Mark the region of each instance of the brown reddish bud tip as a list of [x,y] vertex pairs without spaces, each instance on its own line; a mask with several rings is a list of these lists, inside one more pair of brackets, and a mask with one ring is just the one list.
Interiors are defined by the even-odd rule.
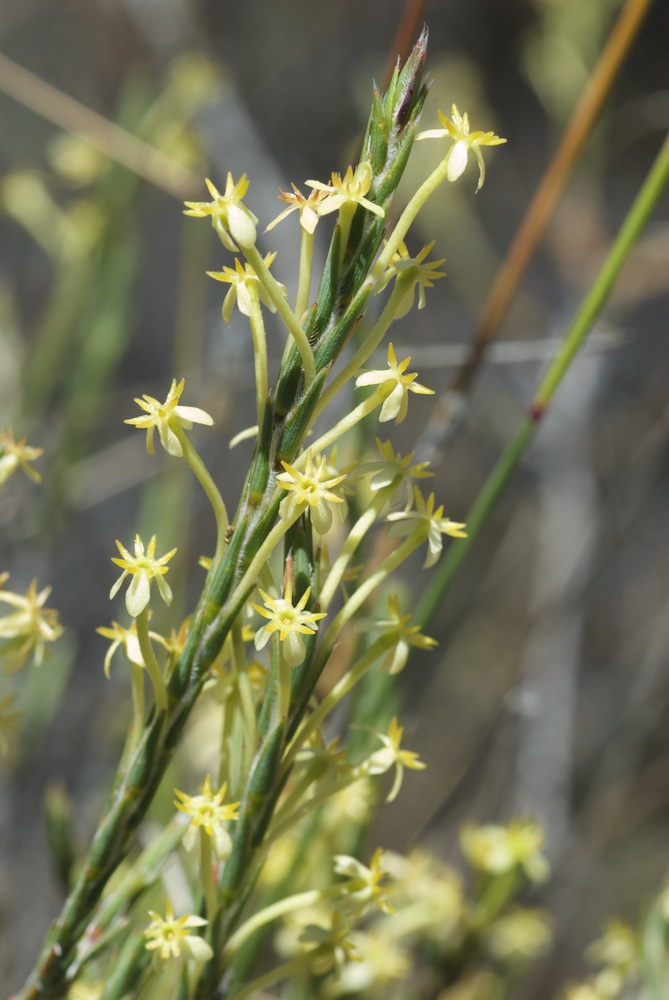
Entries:
[[529,409],[529,419],[534,423],[539,423],[543,417],[546,409],[544,404],[542,403],[533,402]]

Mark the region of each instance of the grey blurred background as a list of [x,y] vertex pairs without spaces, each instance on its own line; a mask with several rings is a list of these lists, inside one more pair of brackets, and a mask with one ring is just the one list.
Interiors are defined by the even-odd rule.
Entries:
[[[500,821],[527,811],[546,823],[554,875],[539,899],[555,916],[557,947],[528,985],[528,996],[545,997],[583,970],[582,949],[614,912],[633,921],[665,876],[669,857],[669,475],[667,443],[669,424],[669,202],[665,199],[627,267],[585,356],[576,363],[538,437],[430,630],[441,645],[404,674],[408,744],[429,762],[379,820],[379,843],[398,849],[419,841],[453,861],[462,820]],[[46,450],[41,490],[15,478],[0,498],[0,569],[10,569],[14,587],[48,583],[68,633],[51,663],[25,674],[26,734],[13,758],[1,765],[0,982],[19,983],[61,898],[47,860],[40,806],[46,787],[61,780],[72,797],[81,845],[91,836],[126,720],[127,688],[121,668],[107,682],[101,668],[106,644],[93,630],[119,611],[108,602],[115,537],[128,545],[137,527],[197,556],[212,548],[213,524],[202,498],[166,459],[145,457],[143,437],[122,424],[142,391],[165,397],[172,375],[187,377],[187,402],[215,413],[219,434],[196,438],[232,507],[250,450],[228,450],[227,440],[254,420],[250,342],[240,316],[227,328],[220,319],[221,290],[202,273],[228,262],[204,226],[184,221],[177,196],[65,141],[56,125],[0,92],[0,426],[11,425]],[[172,189],[188,198],[205,197],[201,178],[249,173],[250,203],[264,225],[277,213],[276,188],[343,170],[352,159],[368,110],[373,78],[381,82],[404,6],[403,0],[227,2],[210,0],[4,0],[0,8],[0,53],[184,165]],[[426,5],[432,85],[422,125],[435,128],[437,108],[466,107],[475,128],[492,129],[510,141],[487,157],[487,184],[476,197],[473,171],[431,203],[410,238],[411,250],[434,238],[449,275],[391,337],[411,352],[422,383],[445,392],[454,376],[497,268],[620,7],[611,0],[434,0]],[[450,516],[463,521],[480,485],[517,426],[541,372],[594,275],[669,125],[669,6],[656,1],[568,186],[519,296],[469,400],[458,434],[434,452],[429,397],[415,398],[408,421],[391,433],[398,449],[433,449],[436,494]],[[274,272],[291,281],[297,228],[284,223],[262,247],[280,251]],[[420,143],[398,198],[407,198],[437,160],[433,143]],[[197,579],[177,595],[186,613],[197,591]],[[416,562],[411,592],[425,585]]]

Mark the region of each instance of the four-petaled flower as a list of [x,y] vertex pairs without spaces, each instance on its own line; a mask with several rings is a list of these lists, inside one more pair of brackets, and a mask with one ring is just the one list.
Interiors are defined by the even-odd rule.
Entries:
[[313,234],[319,219],[317,207],[322,200],[328,196],[328,191],[312,189],[308,197],[304,196],[295,184],[291,182],[294,194],[280,189],[279,199],[287,203],[289,207],[285,209],[266,227],[266,231],[270,231],[281,221],[293,212],[299,210],[301,227],[309,234]]
[[385,488],[396,482],[396,487],[389,498],[389,502],[391,506],[402,500],[407,510],[411,507],[413,500],[413,489],[412,480],[431,477],[435,474],[428,470],[429,462],[422,462],[410,465],[414,455],[414,451],[403,457],[400,452],[395,453],[391,441],[382,442],[377,437],[376,444],[382,460],[366,463],[359,467],[358,474],[365,473],[372,476],[369,483],[370,489],[375,492]]
[[166,452],[174,457],[181,457],[183,453],[182,445],[174,428],[191,429],[194,422],[210,426],[214,423],[213,418],[201,408],[179,405],[179,401],[185,385],[184,377],[179,383],[174,378],[165,402],[161,403],[153,397],[146,394],[141,398],[135,398],[135,402],[145,411],[146,415],[127,419],[123,422],[147,431],[146,443],[148,454],[154,454],[154,433],[157,428],[161,443]]
[[[0,656],[9,658],[9,670],[13,671],[20,670],[30,653],[34,651],[33,660],[35,666],[40,666],[44,660],[46,643],[55,642],[63,633],[63,628],[59,623],[57,610],[43,607],[53,588],[47,587],[38,592],[36,580],[33,580],[24,596],[4,589],[0,590],[0,602],[8,605],[16,610],[0,618]],[[8,574],[4,573],[0,575],[0,587],[8,578]]]
[[388,284],[393,277],[406,276],[405,280],[411,283],[403,300],[401,307],[395,315],[395,321],[404,317],[413,306],[416,287],[418,287],[418,310],[424,309],[426,304],[425,289],[433,287],[433,281],[446,276],[446,272],[442,272],[437,269],[445,262],[445,258],[425,263],[425,259],[434,246],[435,241],[430,241],[413,259],[403,241],[394,254],[388,267],[381,276],[374,289],[374,294],[381,292]]
[[[253,303],[251,287],[263,304],[272,312],[276,312],[276,307],[270,298],[264,286],[259,280],[255,272],[248,263],[243,265],[236,257],[234,268],[224,266],[221,272],[207,271],[207,275],[215,280],[230,284],[230,288],[224,299],[222,309],[222,315],[225,322],[229,324],[233,308],[236,302],[240,312],[248,317],[253,315]],[[266,254],[263,261],[268,268],[276,257],[276,252]],[[277,287],[287,296],[287,287],[277,282]]]
[[317,466],[313,460],[311,452],[307,451],[305,461],[305,470],[301,472],[285,461],[281,463],[285,471],[276,477],[277,485],[290,492],[280,504],[280,516],[285,520],[292,520],[297,508],[309,507],[314,530],[320,535],[325,535],[330,529],[332,522],[332,512],[329,503],[343,503],[343,498],[334,494],[331,490],[345,479],[345,475],[328,478],[327,460],[323,456]]
[[185,202],[187,209],[184,214],[189,216],[200,217],[211,216],[213,226],[224,246],[233,252],[238,251],[239,247],[245,248],[254,247],[256,240],[256,227],[258,219],[242,202],[250,185],[244,173],[236,184],[231,174],[227,172],[225,191],[222,195],[210,180],[206,178],[206,184],[213,202]]
[[187,852],[196,846],[198,830],[212,839],[215,852],[219,859],[228,859],[232,849],[232,841],[225,824],[239,818],[239,802],[223,804],[227,788],[227,783],[223,784],[217,793],[213,792],[209,775],[207,775],[198,795],[192,796],[175,789],[175,793],[179,800],[174,802],[175,807],[188,816],[190,821],[183,838],[183,845]]
[[429,568],[437,562],[443,548],[442,533],[455,538],[466,538],[465,523],[455,522],[443,516],[443,505],[435,509],[435,498],[432,492],[426,502],[419,489],[415,486],[414,491],[416,509],[390,513],[386,520],[394,522],[388,533],[390,537],[404,537],[418,530],[423,530],[428,544],[428,552],[423,568]]
[[292,602],[292,582],[288,576],[283,598],[274,599],[259,588],[259,592],[266,606],[262,607],[256,604],[251,605],[261,615],[269,619],[268,623],[259,629],[255,634],[254,643],[257,650],[264,648],[273,633],[278,632],[280,642],[284,644],[283,653],[286,663],[291,667],[295,667],[302,663],[306,654],[306,648],[303,636],[315,633],[318,629],[316,622],[325,617],[326,613],[312,613],[304,610],[311,594],[311,587],[307,588],[295,606]]
[[12,430],[5,430],[0,435],[0,485],[4,484],[17,469],[21,468],[32,481],[38,483],[42,480],[39,472],[29,465],[43,454],[43,449],[27,445],[25,437],[18,441]]
[[155,579],[161,596],[167,605],[172,602],[172,592],[164,577],[169,568],[166,564],[176,552],[176,547],[160,558],[155,558],[157,540],[155,535],[150,539],[146,552],[140,536],[136,534],[134,544],[134,556],[116,539],[116,543],[122,558],[112,557],[112,562],[122,568],[123,573],[110,590],[110,599],[114,598],[127,575],[131,575],[132,579],[126,594],[126,607],[131,617],[136,618],[143,612],[149,602],[151,581]]
[[388,612],[390,617],[386,620],[364,619],[358,623],[357,630],[361,632],[380,632],[385,636],[392,636],[396,643],[385,655],[381,664],[380,669],[392,675],[400,672],[404,667],[408,659],[410,647],[416,647],[427,651],[438,645],[435,639],[421,634],[419,625],[407,625],[412,615],[408,614],[402,615],[399,606],[397,595],[389,595],[388,600]]
[[411,360],[410,356],[399,363],[392,343],[388,344],[388,370],[376,370],[364,372],[356,378],[356,386],[381,385],[394,382],[394,387],[382,405],[379,417],[379,422],[386,422],[395,419],[398,424],[405,419],[408,408],[408,393],[427,394],[434,394],[434,391],[416,382],[417,373],[404,374]]
[[150,909],[151,923],[143,933],[148,940],[145,946],[147,950],[156,950],[160,958],[167,962],[171,957],[180,958],[182,954],[197,961],[207,961],[213,957],[213,948],[200,936],[189,933],[191,928],[204,926],[209,922],[205,919],[190,913],[175,919],[172,903],[168,901],[166,907],[166,915],[164,919]]
[[424,131],[417,136],[418,140],[429,138],[441,138],[446,137],[455,141],[447,153],[447,179],[452,182],[459,178],[467,165],[469,150],[474,151],[479,167],[479,179],[476,191],[480,190],[485,180],[485,166],[480,147],[484,145],[492,146],[505,143],[507,140],[498,136],[492,131],[485,132],[479,131],[470,132],[468,116],[466,112],[461,117],[455,104],[452,104],[452,120],[449,121],[440,110],[438,116],[444,128]]
[[354,173],[352,167],[348,167],[343,179],[338,173],[331,173],[331,184],[327,185],[317,181],[311,180],[306,181],[307,186],[328,195],[316,208],[319,216],[336,211],[346,205],[354,206],[359,205],[380,217],[385,217],[385,212],[382,207],[372,202],[365,197],[370,189],[373,176],[373,172],[370,162],[364,161],[358,165]]
[[365,913],[372,902],[384,912],[390,914],[396,912],[388,899],[393,890],[385,884],[389,876],[388,872],[383,866],[384,851],[379,847],[375,852],[368,867],[363,864],[352,856],[339,855],[334,857],[334,873],[361,883],[359,888],[352,886],[350,891],[335,905],[343,912],[354,914],[358,918]]
[[401,749],[401,742],[404,729],[399,724],[395,716],[390,723],[387,735],[375,731],[375,734],[384,746],[370,755],[364,765],[366,773],[372,775],[381,775],[395,766],[396,771],[394,782],[386,801],[391,802],[395,799],[400,789],[403,777],[404,768],[415,770],[421,770],[426,768],[426,764],[420,761],[417,753]]

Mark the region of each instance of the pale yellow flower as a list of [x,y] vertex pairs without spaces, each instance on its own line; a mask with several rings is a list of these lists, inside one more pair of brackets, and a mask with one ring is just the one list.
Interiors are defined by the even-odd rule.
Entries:
[[380,775],[394,767],[396,772],[393,785],[385,801],[392,802],[399,792],[402,782],[404,769],[421,770],[426,768],[426,764],[420,761],[418,754],[401,748],[401,742],[404,730],[399,724],[395,716],[390,723],[387,735],[375,731],[374,735],[380,740],[383,746],[368,757],[364,765],[366,773],[372,775]]
[[379,632],[386,636],[392,636],[396,644],[385,654],[381,664],[380,669],[392,675],[400,672],[406,665],[411,647],[429,650],[438,645],[436,640],[421,634],[419,625],[407,625],[411,618],[410,614],[401,615],[398,599],[396,595],[389,595],[388,600],[388,620],[364,619],[358,622],[357,630],[361,632]]
[[382,912],[390,914],[396,912],[388,899],[393,889],[387,885],[389,874],[383,864],[384,851],[379,847],[375,852],[368,867],[363,864],[352,856],[340,855],[334,857],[334,872],[339,875],[360,884],[359,888],[353,888],[335,905],[343,912],[353,914],[360,918],[369,908],[370,904],[376,905]]
[[519,867],[531,881],[538,882],[544,881],[549,873],[548,863],[541,852],[545,838],[543,830],[538,823],[528,819],[515,819],[505,826],[490,824],[479,826],[468,824],[462,828],[460,837],[462,850],[472,867],[492,875],[502,875]]
[[380,423],[395,419],[398,424],[405,419],[408,409],[408,393],[427,394],[434,394],[434,390],[428,388],[416,382],[417,373],[405,373],[411,359],[409,356],[399,363],[392,342],[388,346],[388,369],[367,371],[358,376],[355,383],[357,387],[373,385],[384,385],[388,383],[394,383],[394,387],[382,405],[379,417]]
[[343,178],[337,173],[331,173],[331,184],[327,185],[317,181],[311,180],[306,181],[307,186],[324,193],[328,196],[317,206],[317,214],[321,216],[338,210],[345,205],[359,205],[380,217],[385,217],[385,210],[365,197],[370,189],[373,176],[373,172],[370,162],[364,161],[358,165],[355,171],[349,166]]
[[212,947],[200,936],[189,933],[192,928],[205,926],[209,921],[190,913],[175,919],[172,903],[168,901],[166,907],[166,915],[164,919],[153,911],[149,911],[152,921],[144,933],[148,940],[145,947],[149,950],[155,950],[161,959],[166,961],[172,958],[180,958],[183,952],[184,956],[199,961],[208,961],[213,955]]
[[[270,298],[264,286],[259,280],[253,268],[248,264],[243,265],[236,257],[234,268],[226,267],[220,272],[206,271],[207,275],[215,280],[230,284],[230,288],[225,297],[222,308],[222,316],[225,322],[229,324],[235,303],[243,315],[250,317],[253,312],[253,303],[250,288],[253,287],[260,301],[272,312],[276,312],[276,307]],[[268,269],[276,257],[276,252],[266,254],[263,260]],[[286,297],[288,288],[277,282],[277,286]]]
[[[40,666],[45,656],[45,644],[56,641],[63,633],[63,628],[59,623],[57,610],[43,607],[51,592],[51,586],[38,591],[36,580],[33,580],[24,596],[5,590],[0,590],[0,602],[8,605],[16,610],[0,618],[0,656],[7,657],[10,671],[20,670],[29,655],[32,651],[34,666]],[[0,587],[6,580],[9,574],[0,574]]]
[[396,453],[390,441],[382,442],[377,438],[376,443],[380,456],[380,460],[365,463],[357,469],[357,475],[366,474],[371,476],[369,484],[370,489],[375,492],[385,488],[396,482],[396,486],[389,498],[390,507],[402,500],[406,509],[411,507],[414,497],[413,480],[431,477],[435,474],[428,470],[429,462],[422,462],[411,465],[414,455],[414,451],[403,457],[400,451]]
[[183,839],[183,846],[188,852],[196,846],[198,829],[211,838],[218,857],[223,860],[229,858],[232,848],[232,841],[227,829],[227,822],[238,819],[240,802],[223,804],[228,785],[224,782],[218,792],[213,793],[210,776],[207,775],[198,795],[192,796],[175,789],[175,794],[179,801],[173,802],[177,809],[189,816],[190,822]]
[[471,132],[467,113],[461,116],[455,104],[452,104],[452,121],[449,121],[440,110],[437,114],[444,128],[429,130],[419,133],[417,140],[428,138],[448,138],[454,140],[454,144],[449,150],[446,155],[448,159],[447,178],[450,182],[458,179],[464,171],[467,164],[469,151],[473,151],[479,165],[479,179],[476,191],[480,190],[485,180],[485,166],[480,147],[484,145],[492,146],[505,143],[507,139],[498,137],[493,131],[484,132],[480,131]]
[[283,653],[286,663],[293,668],[302,663],[307,652],[303,636],[314,634],[318,629],[317,621],[327,616],[325,613],[312,613],[304,610],[311,593],[311,587],[307,588],[296,605],[292,604],[292,583],[289,576],[283,598],[274,599],[259,588],[259,592],[265,604],[265,608],[253,603],[251,607],[270,621],[256,632],[254,643],[257,650],[264,648],[273,633],[278,632],[280,642],[284,644]]
[[458,539],[467,537],[464,523],[455,522],[448,518],[443,517],[443,505],[435,509],[435,498],[432,492],[426,502],[419,489],[415,486],[414,491],[416,509],[389,513],[386,520],[394,522],[388,533],[390,537],[404,537],[418,530],[423,531],[428,544],[428,551],[423,568],[429,568],[437,562],[443,548],[442,533]]
[[123,422],[147,431],[146,443],[149,454],[154,454],[154,432],[157,428],[161,443],[166,452],[174,457],[183,457],[183,448],[174,429],[176,427],[190,430],[194,422],[210,426],[214,424],[213,417],[200,408],[180,405],[179,401],[185,385],[185,380],[183,377],[179,383],[174,378],[165,402],[161,403],[153,397],[145,394],[140,398],[135,398],[135,402],[145,411],[146,415],[127,419]]
[[434,281],[446,276],[446,272],[442,272],[437,269],[445,262],[445,258],[425,263],[425,259],[434,246],[435,241],[430,241],[413,259],[403,241],[394,254],[388,267],[381,276],[374,290],[374,294],[381,292],[393,278],[397,278],[401,274],[413,276],[413,283],[410,290],[402,301],[402,307],[395,315],[395,320],[403,318],[412,308],[415,297],[416,286],[418,289],[418,309],[422,310],[426,304],[425,289],[433,287]]
[[122,568],[123,573],[110,590],[110,600],[115,597],[125,578],[131,574],[132,579],[126,595],[126,607],[131,617],[137,618],[147,606],[150,598],[150,583],[155,579],[162,598],[168,606],[172,600],[172,592],[164,577],[169,568],[166,564],[176,552],[176,547],[160,558],[155,558],[157,540],[155,535],[150,539],[146,552],[141,537],[137,533],[134,544],[134,556],[116,539],[116,543],[122,558],[112,557],[112,562]]
[[233,252],[238,251],[239,247],[246,248],[255,246],[257,218],[243,202],[249,186],[245,173],[236,184],[231,174],[227,172],[225,191],[222,195],[208,178],[205,181],[213,202],[185,202],[187,209],[184,214],[189,216],[200,217],[211,216],[212,225],[225,247]]
[[331,915],[331,922],[329,927],[312,924],[308,924],[298,940],[312,949],[311,970],[314,974],[320,976],[333,971],[337,977],[347,961],[359,961],[361,957],[351,936],[351,929],[346,919],[337,909],[333,909]]
[[277,485],[290,492],[280,504],[280,516],[285,520],[291,520],[297,509],[309,507],[314,530],[320,535],[325,535],[330,529],[332,522],[332,511],[329,504],[343,502],[343,498],[334,494],[331,490],[345,479],[345,475],[326,478],[329,474],[325,456],[315,462],[309,450],[306,454],[304,473],[284,461],[281,463],[285,471],[276,477]]
[[281,188],[279,198],[290,206],[285,209],[266,227],[266,231],[270,231],[281,221],[297,209],[300,217],[300,225],[308,234],[313,234],[319,219],[317,207],[321,201],[328,196],[328,192],[323,190],[312,190],[308,197],[304,196],[295,184],[291,182],[294,193],[285,192]]
[[43,449],[27,445],[25,437],[18,441],[12,430],[5,430],[0,435],[0,486],[4,484],[15,471],[20,468],[33,482],[38,483],[42,480],[39,472],[31,467],[29,463],[33,462],[43,454]]

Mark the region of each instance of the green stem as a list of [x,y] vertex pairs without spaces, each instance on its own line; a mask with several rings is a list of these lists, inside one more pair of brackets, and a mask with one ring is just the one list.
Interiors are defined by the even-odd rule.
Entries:
[[344,895],[351,890],[351,881],[338,883],[325,889],[307,891],[287,897],[258,911],[240,926],[227,942],[225,949],[226,958],[230,958],[237,953],[250,937],[259,929],[269,923],[296,910],[315,906],[319,903]]
[[264,565],[269,559],[278,544],[293,524],[301,515],[303,508],[298,508],[289,520],[279,519],[261,545],[235,589],[228,602],[233,608],[255,584]]
[[217,527],[217,545],[212,567],[216,566],[222,557],[226,542],[226,531],[229,523],[226,506],[219,491],[200,456],[177,421],[170,425],[177,436],[182,447],[184,458],[200,483],[213,508]]
[[562,347],[542,379],[530,407],[528,416],[488,477],[467,518],[467,537],[451,547],[420,601],[414,620],[421,628],[426,627],[438,609],[468,551],[473,544],[509,479],[534,437],[540,420],[544,415],[554,395],[600,313],[623,266],[669,179],[669,138],[667,138],[634,202],[592,287],[575,316],[564,338]]
[[277,702],[279,720],[285,723],[288,717],[290,708],[291,688],[291,678],[292,670],[290,666],[286,661],[280,641],[277,636],[277,641],[279,645],[278,697]]
[[255,273],[265,288],[272,302],[295,341],[300,353],[304,369],[306,386],[310,385],[316,374],[314,358],[308,339],[297,318],[286,301],[276,280],[271,274],[264,262],[261,255],[255,247],[250,247],[243,250],[244,254]]
[[258,427],[262,426],[264,410],[269,391],[268,384],[268,370],[266,336],[256,282],[248,282],[248,289],[251,301],[251,313],[249,317],[253,343],[257,418]]
[[295,315],[301,320],[308,307],[309,295],[311,283],[313,261],[314,235],[301,227],[301,237],[298,286],[295,308]]
[[144,679],[143,668],[139,665],[129,660],[132,677],[133,724],[133,730],[131,740],[130,753],[134,753],[138,746],[144,729],[145,709],[144,686]]
[[266,988],[283,979],[287,979],[307,970],[311,962],[316,955],[324,952],[326,948],[317,948],[279,966],[262,976],[258,977],[239,989],[229,994],[227,1000],[243,1000],[256,994],[260,994]]
[[211,838],[200,828],[199,835],[200,856],[199,860],[200,878],[205,901],[206,915],[210,925],[213,921],[218,909],[218,905],[213,876],[213,855]]
[[242,625],[241,618],[237,617],[232,629],[232,659],[243,719],[244,743],[243,749],[244,759],[244,776],[246,781],[251,769],[256,748],[257,736],[257,722],[242,635]]
[[[395,388],[395,383],[389,380],[378,386],[371,395],[351,411],[332,428],[309,446],[309,450],[314,454],[321,453],[337,440],[380,406]],[[293,463],[296,468],[301,469],[306,457],[303,455]]]
[[280,821],[270,826],[268,833],[259,850],[258,857],[265,857],[273,845],[286,833],[309,814],[317,810],[339,792],[361,779],[364,775],[354,770],[338,781],[331,784],[317,792],[300,807]]
[[135,619],[138,639],[143,660],[154,690],[157,713],[167,712],[168,702],[167,691],[164,679],[153,650],[149,634],[149,611],[147,606]]

